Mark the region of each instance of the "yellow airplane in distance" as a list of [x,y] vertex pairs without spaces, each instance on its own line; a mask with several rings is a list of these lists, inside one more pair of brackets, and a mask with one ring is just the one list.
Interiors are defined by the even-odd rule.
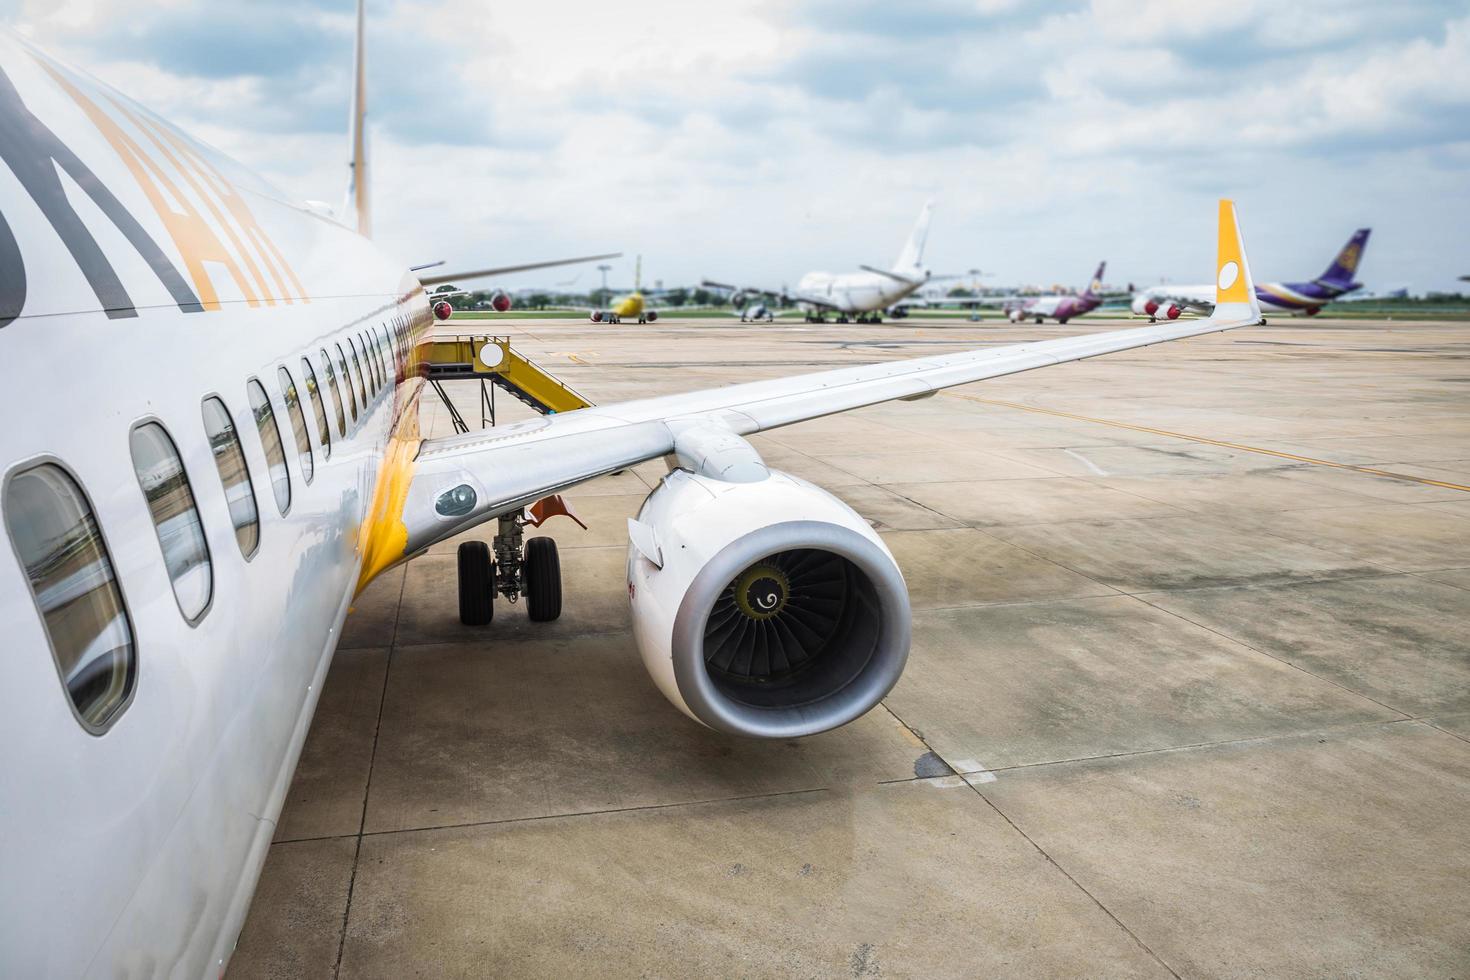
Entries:
[[624,318],[635,318],[638,323],[652,323],[658,319],[660,311],[649,307],[641,289],[641,254],[635,262],[635,280],[633,290],[613,301],[606,310],[594,308],[589,312],[590,322],[615,324],[621,323]]

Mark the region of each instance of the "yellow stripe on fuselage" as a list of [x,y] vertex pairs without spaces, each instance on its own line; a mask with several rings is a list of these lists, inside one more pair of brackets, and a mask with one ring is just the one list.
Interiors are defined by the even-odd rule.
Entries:
[[[411,409],[400,416],[398,425],[385,448],[368,512],[359,532],[363,558],[356,592],[360,593],[376,576],[404,558],[409,533],[402,518],[419,448],[422,441],[417,432],[417,398]],[[405,434],[404,429],[413,429],[412,435]]]

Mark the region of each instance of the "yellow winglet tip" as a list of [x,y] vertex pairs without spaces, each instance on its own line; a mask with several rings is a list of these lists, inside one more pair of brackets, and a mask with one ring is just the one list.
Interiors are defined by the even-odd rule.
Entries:
[[1218,245],[1217,250],[1216,305],[1232,303],[1249,304],[1251,298],[1248,273],[1234,204],[1233,200],[1221,198],[1218,207]]

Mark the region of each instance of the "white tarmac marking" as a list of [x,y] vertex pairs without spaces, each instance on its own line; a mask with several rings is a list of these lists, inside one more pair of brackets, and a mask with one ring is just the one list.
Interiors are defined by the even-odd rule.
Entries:
[[1098,466],[1093,462],[1080,454],[1069,449],[1062,449],[1065,453],[1084,464],[1093,474],[1100,476],[1107,476],[1110,474]]
[[992,782],[996,781],[996,775],[987,769],[984,764],[975,759],[957,759],[953,767],[961,773],[961,778],[970,785]]

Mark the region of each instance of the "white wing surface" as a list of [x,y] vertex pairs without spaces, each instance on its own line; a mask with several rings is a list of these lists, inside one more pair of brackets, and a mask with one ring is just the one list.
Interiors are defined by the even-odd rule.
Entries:
[[[1240,287],[1250,281],[1233,203],[1221,200],[1217,276],[1229,298],[1209,320],[1172,323],[835,370],[601,406],[481,432],[424,441],[415,460],[402,515],[408,532],[404,558],[487,519],[515,511],[546,495],[640,462],[674,453],[680,434],[693,429],[708,433],[710,426],[741,436],[891,400],[923,398],[945,388],[1098,356],[1256,324],[1262,318],[1253,292]],[[434,507],[440,496],[462,485],[474,490],[474,509],[449,517],[441,516]]]

